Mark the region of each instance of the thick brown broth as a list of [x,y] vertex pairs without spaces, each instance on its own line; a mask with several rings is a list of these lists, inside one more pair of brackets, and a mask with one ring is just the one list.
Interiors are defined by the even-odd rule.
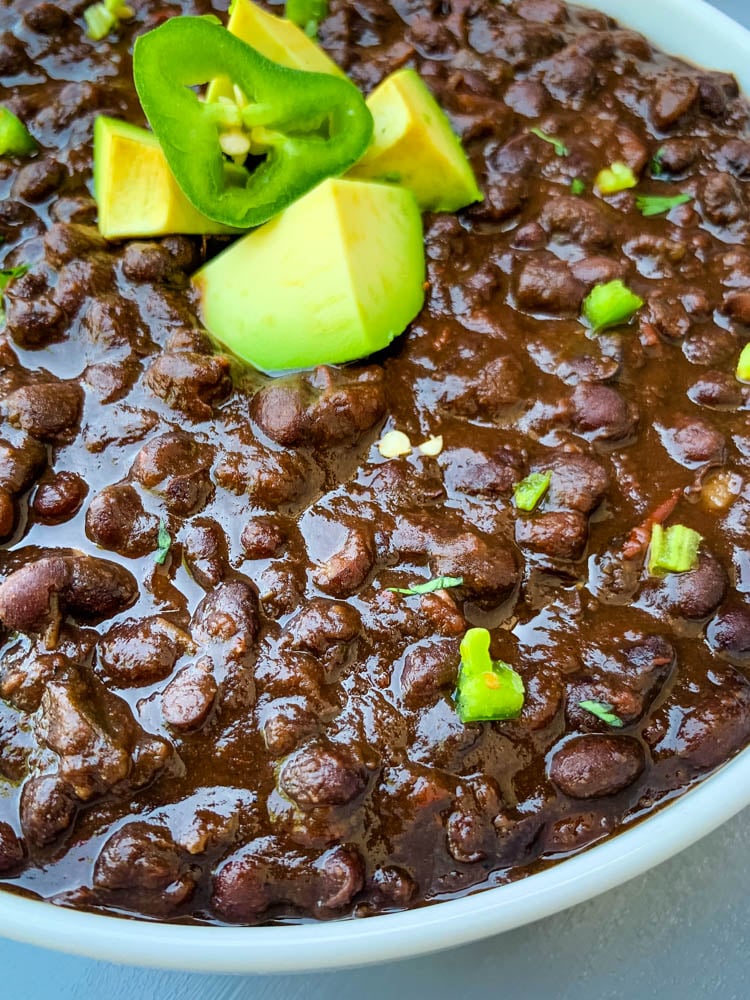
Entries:
[[[0,266],[31,265],[6,293],[7,326],[0,352],[0,605],[6,609],[0,665],[0,865],[4,886],[69,905],[167,919],[244,922],[372,914],[503,883],[594,843],[673,796],[736,753],[750,738],[750,618],[748,389],[733,373],[750,328],[749,109],[732,78],[672,60],[603,15],[554,0],[334,3],[320,35],[327,50],[366,92],[398,66],[416,66],[460,130],[486,197],[460,214],[427,217],[428,302],[409,332],[371,363],[271,379],[241,369],[213,350],[200,328],[187,277],[223,243],[178,237],[109,245],[98,236],[91,193],[91,133],[97,113],[144,123],[130,79],[133,37],[172,15],[223,12],[227,4],[137,2],[138,16],[112,41],[93,44],[82,33],[83,2],[0,1],[0,99],[25,121],[44,148],[32,161],[0,160]],[[516,722],[461,725],[453,706],[460,637],[471,624],[493,629],[493,651],[526,679],[526,705]],[[649,578],[637,527],[672,500],[668,522],[694,527],[704,538],[698,567],[690,573]],[[582,299],[593,286],[620,276],[647,302],[632,325],[593,338],[579,321]],[[592,187],[599,170],[623,160],[642,177],[638,193],[694,195],[667,215],[644,219],[630,190],[603,199]],[[375,442],[394,427],[417,443],[442,434],[442,454],[384,460]],[[530,471],[550,470],[553,484],[538,512],[520,515],[511,502],[514,485]],[[459,589],[410,598],[387,591],[444,574],[465,578]],[[625,726],[616,730],[579,707],[585,699],[611,704]],[[164,565],[154,562],[161,519],[174,540]],[[562,139],[570,154],[561,158],[531,127]],[[648,167],[658,150],[662,174]]]

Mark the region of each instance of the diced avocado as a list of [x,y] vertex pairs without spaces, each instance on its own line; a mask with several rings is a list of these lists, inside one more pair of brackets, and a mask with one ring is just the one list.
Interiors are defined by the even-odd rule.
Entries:
[[236,355],[260,369],[272,372],[359,359],[386,347],[418,315],[424,301],[425,259],[421,218],[414,196],[406,188],[330,178],[268,223],[246,235],[201,269],[192,279],[200,295],[203,324],[212,336]]
[[375,120],[374,138],[370,147],[348,176],[401,184],[413,191],[422,210],[453,212],[483,197],[467,157],[447,118],[418,74],[413,69],[402,69],[388,76],[366,100]]
[[153,134],[139,127],[101,115],[96,121],[94,132],[94,191],[98,209],[98,225],[103,236],[108,239],[119,239],[174,234],[215,234],[236,232],[209,219],[195,209],[182,193],[170,170],[158,141]]
[[[343,72],[313,39],[293,22],[266,12],[250,0],[235,0],[227,27],[229,31],[254,48],[271,61],[293,69],[344,76]],[[219,77],[210,84],[206,97],[207,101],[214,102],[220,97],[233,97],[231,82],[227,77]]]

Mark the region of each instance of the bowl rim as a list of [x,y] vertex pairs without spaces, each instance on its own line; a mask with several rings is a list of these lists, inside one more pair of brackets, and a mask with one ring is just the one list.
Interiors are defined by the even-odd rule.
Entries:
[[690,846],[750,804],[750,746],[695,787],[626,830],[543,871],[511,883],[420,908],[370,917],[276,926],[242,927],[159,923],[84,912],[0,891],[0,935],[19,942],[114,963],[190,972],[237,973],[292,973],[341,969],[416,957],[481,940],[554,914],[621,885]]
[[[585,851],[518,881],[416,909],[364,918],[264,927],[192,926],[134,920],[76,910],[0,891],[0,936],[20,942],[116,963],[185,971],[224,973],[283,973],[340,969],[419,956],[486,938],[551,915],[607,891],[650,869],[702,838],[750,804],[750,746],[705,779],[643,820]],[[581,5],[601,10],[643,34],[661,48],[696,63],[733,72],[745,91],[750,93],[750,32],[704,0],[662,0],[652,4],[634,5],[631,0],[577,0]]]

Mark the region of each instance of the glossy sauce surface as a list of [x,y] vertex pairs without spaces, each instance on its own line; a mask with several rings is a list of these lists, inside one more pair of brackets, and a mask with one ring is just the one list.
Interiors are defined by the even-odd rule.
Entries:
[[[605,17],[552,0],[334,3],[320,41],[365,91],[401,65],[417,67],[464,138],[486,199],[458,216],[427,216],[428,303],[408,333],[369,363],[272,380],[240,369],[212,349],[201,330],[187,276],[223,243],[183,238],[108,246],[97,234],[91,193],[91,124],[103,112],[141,124],[128,55],[134,36],[174,14],[212,12],[211,3],[144,3],[116,41],[92,44],[82,34],[83,3],[0,2],[0,99],[27,123],[44,148],[35,160],[0,162],[0,266],[31,265],[8,289],[0,379],[0,575],[4,627],[0,657],[0,866],[5,886],[70,905],[165,919],[245,922],[371,914],[501,883],[596,842],[685,788],[740,749],[750,738],[748,515],[748,390],[733,374],[750,329],[747,179],[750,175],[748,108],[731,78],[670,59]],[[462,725],[453,705],[460,637],[471,624],[491,628],[494,652],[524,676],[527,702],[516,722]],[[704,537],[698,567],[690,573],[650,578],[644,565],[650,518],[693,527]],[[594,337],[579,321],[582,300],[594,285],[620,277],[647,303],[632,324]],[[593,187],[600,169],[624,161],[642,178],[638,193],[694,196],[665,215],[644,219],[631,190],[603,198]],[[522,515],[512,504],[513,485],[531,471],[550,471],[552,487],[537,512]],[[460,588],[411,598],[389,592],[440,575],[464,577]],[[375,443],[391,428],[406,432],[416,448],[409,457],[384,460]],[[624,725],[616,730],[579,706],[589,700],[610,704]],[[438,457],[424,456],[415,446],[437,434],[445,443]],[[161,522],[173,540],[163,565],[155,561]],[[561,156],[531,128],[562,140],[569,154]]]

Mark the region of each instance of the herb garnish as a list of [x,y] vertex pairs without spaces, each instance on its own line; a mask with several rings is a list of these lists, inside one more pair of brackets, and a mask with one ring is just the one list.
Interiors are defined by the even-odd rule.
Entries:
[[87,29],[86,33],[88,38],[94,41],[100,41],[104,39],[114,30],[118,29],[121,20],[128,20],[135,16],[135,10],[122,0],[104,0],[87,7],[83,14]]
[[636,204],[644,217],[654,216],[668,212],[673,208],[686,203],[693,199],[693,195],[685,193],[681,193],[672,197],[664,196],[640,195],[636,195]]
[[651,159],[650,166],[651,174],[656,177],[663,175],[664,171],[664,167],[662,161],[664,153],[663,147],[660,147]]
[[561,140],[542,131],[541,129],[534,127],[529,130],[531,134],[552,145],[557,156],[564,157],[569,156],[569,149]]
[[552,474],[550,470],[542,473],[533,472],[515,486],[513,497],[516,508],[526,512],[534,511],[545,495],[549,487]]
[[586,187],[585,183],[582,179],[575,177],[571,182],[570,189],[572,194],[578,196],[582,195],[586,191]]
[[674,525],[665,530],[660,524],[653,524],[651,536],[648,570],[650,575],[659,575],[663,573],[684,573],[695,569],[698,563],[699,548],[703,540],[701,535],[695,530],[680,524]]
[[750,342],[743,347],[738,360],[735,373],[737,379],[744,382],[750,382]]
[[37,144],[22,121],[6,107],[0,105],[0,156],[12,155],[17,156],[27,156],[37,151]]
[[462,577],[440,576],[424,583],[408,588],[397,588],[393,587],[385,588],[390,592],[407,596],[411,596],[430,593],[438,590],[454,588],[462,585],[464,581]]
[[616,161],[606,168],[599,172],[596,178],[596,184],[602,194],[608,195],[617,193],[637,186],[638,179],[630,166],[624,162]]
[[579,702],[579,706],[612,727],[617,728],[623,727],[624,723],[613,711],[613,705],[606,703],[589,700]]
[[328,16],[328,0],[287,0],[285,7],[285,17],[303,29],[310,38],[316,38],[319,24]]
[[5,316],[2,299],[3,294],[12,281],[25,275],[29,270],[29,265],[24,265],[26,264],[0,270],[0,323],[4,322]]
[[157,543],[158,547],[154,555],[154,560],[157,565],[164,565],[171,547],[172,539],[164,519],[160,519]]
[[0,270],[0,293],[3,293],[12,281],[25,275],[29,270],[29,265],[24,264],[9,268]]
[[619,278],[613,281],[595,286],[583,302],[583,316],[595,333],[617,325],[627,323],[644,304],[643,300],[632,292]]
[[483,628],[471,628],[466,632],[460,646],[460,667],[456,690],[454,695],[458,717],[464,723],[516,719],[521,713],[525,699],[525,687],[522,677],[508,664],[503,661],[493,661],[490,654],[490,632]]

